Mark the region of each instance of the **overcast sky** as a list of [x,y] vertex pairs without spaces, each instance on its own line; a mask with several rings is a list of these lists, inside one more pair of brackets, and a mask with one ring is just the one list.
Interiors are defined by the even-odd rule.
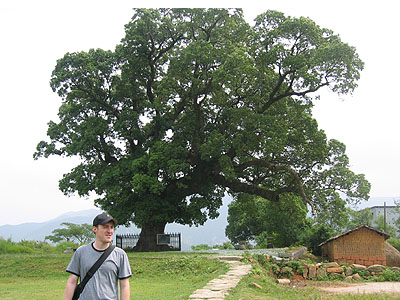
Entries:
[[[49,78],[57,60],[67,52],[87,51],[91,48],[113,49],[124,35],[124,24],[128,23],[132,15],[132,8],[139,4],[133,1],[71,1],[41,1],[15,0],[7,4],[3,0],[0,5],[0,142],[0,225],[46,221],[65,212],[93,208],[93,201],[75,197],[66,197],[58,189],[58,180],[75,165],[76,160],[54,157],[34,161],[32,157],[38,142],[46,138],[47,121],[56,120],[60,99],[49,87]],[[340,35],[343,41],[355,47],[365,65],[358,88],[352,96],[341,97],[325,91],[314,109],[314,116],[330,138],[335,138],[346,144],[353,172],[364,173],[372,185],[371,197],[400,197],[399,177],[400,161],[399,111],[400,105],[398,87],[400,65],[397,44],[399,27],[397,1],[317,1],[279,0],[264,2],[263,6],[247,1],[218,1],[208,2],[172,1],[156,2],[152,1],[140,2],[151,7],[187,7],[200,4],[210,7],[242,7],[249,22],[257,15],[269,9],[279,10],[290,16],[308,16],[322,27],[328,28]]]

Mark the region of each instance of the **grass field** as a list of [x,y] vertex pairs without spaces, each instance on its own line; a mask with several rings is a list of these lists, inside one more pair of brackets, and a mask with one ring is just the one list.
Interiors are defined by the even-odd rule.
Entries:
[[[215,259],[209,259],[209,254],[180,253],[176,252],[168,252],[164,253],[128,253],[133,273],[131,280],[131,299],[140,300],[186,300],[193,291],[206,285],[208,281],[219,276],[227,271],[227,266]],[[68,275],[65,270],[72,254],[2,254],[0,258],[0,300],[44,300],[61,299],[62,297]],[[328,295],[317,289],[315,285],[326,284],[315,282],[305,287],[290,287],[275,284],[274,279],[263,273],[258,272],[244,278],[225,300],[230,300],[311,299],[338,299],[345,300],[400,299],[397,297],[383,294],[377,295]],[[255,282],[260,285],[262,289],[255,288],[250,284]]]
[[[195,290],[202,287],[212,279],[227,271],[227,266],[216,260],[210,260],[207,255],[190,254],[174,253],[162,253],[128,254],[132,269],[133,275],[131,279],[131,299],[144,300],[173,300],[186,299]],[[65,269],[72,255],[68,254],[6,254],[0,256],[0,300],[40,300],[61,299],[62,297],[68,275]]]

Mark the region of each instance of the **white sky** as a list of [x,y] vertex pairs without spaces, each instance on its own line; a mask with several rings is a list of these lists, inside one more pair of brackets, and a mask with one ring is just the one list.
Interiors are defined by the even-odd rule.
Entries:
[[57,60],[67,52],[86,51],[93,47],[113,50],[124,34],[124,24],[128,23],[132,15],[132,7],[145,4],[151,7],[192,7],[201,4],[205,7],[244,7],[245,16],[250,21],[257,15],[269,9],[279,10],[287,15],[311,17],[318,25],[334,30],[343,40],[356,48],[365,65],[358,88],[353,95],[340,98],[325,91],[313,112],[321,128],[325,130],[329,138],[335,138],[346,144],[353,171],[365,174],[372,185],[371,197],[400,197],[399,173],[400,163],[399,111],[398,72],[400,65],[397,46],[399,25],[396,1],[318,1],[278,0],[266,1],[261,6],[259,1],[215,1],[197,2],[183,1],[149,2],[91,0],[45,1],[14,0],[8,4],[3,0],[0,5],[0,174],[0,225],[46,221],[68,211],[94,208],[92,201],[76,197],[66,197],[58,189],[58,180],[75,165],[74,160],[55,157],[34,161],[32,157],[38,142],[46,138],[47,121],[56,120],[60,100],[49,86],[50,76]]

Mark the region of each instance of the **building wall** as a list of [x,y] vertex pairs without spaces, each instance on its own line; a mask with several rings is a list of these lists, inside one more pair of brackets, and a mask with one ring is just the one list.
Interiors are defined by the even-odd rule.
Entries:
[[354,263],[369,266],[375,264],[386,265],[386,255],[384,245],[384,237],[377,233],[366,228],[360,228],[360,229],[338,238],[327,243],[322,246],[322,252],[324,256],[328,257],[330,261],[335,261],[339,263],[346,262],[350,264]]
[[[395,227],[395,222],[400,216],[399,212],[397,212],[396,207],[397,206],[386,206],[386,221],[388,225]],[[376,220],[380,215],[384,215],[384,206],[375,206],[370,208],[369,208],[372,214],[373,218],[373,224],[376,225],[375,219]]]

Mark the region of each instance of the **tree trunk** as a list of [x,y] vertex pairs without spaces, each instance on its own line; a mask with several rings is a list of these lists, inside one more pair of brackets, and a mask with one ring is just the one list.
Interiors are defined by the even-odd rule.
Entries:
[[165,223],[159,223],[155,224],[151,223],[143,224],[141,231],[139,239],[136,245],[133,250],[137,252],[146,252],[167,251],[171,248],[167,245],[157,245],[157,234],[164,234],[164,230],[166,225]]

